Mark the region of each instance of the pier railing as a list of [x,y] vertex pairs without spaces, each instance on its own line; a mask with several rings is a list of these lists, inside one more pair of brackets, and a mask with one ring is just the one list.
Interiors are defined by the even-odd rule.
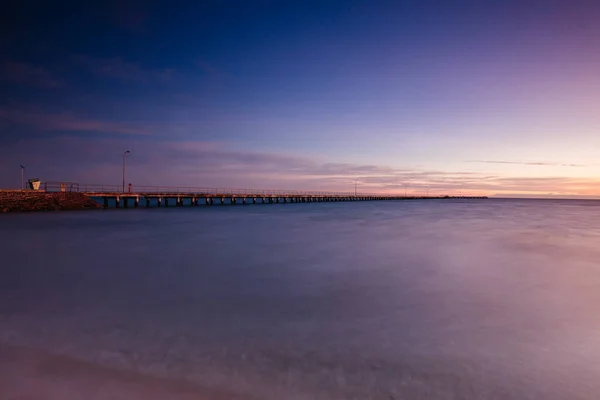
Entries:
[[[159,194],[163,193],[174,194],[203,194],[212,195],[217,194],[240,195],[281,195],[300,196],[304,195],[309,196],[354,196],[355,192],[315,191],[287,190],[259,189],[216,187],[165,186],[132,185],[131,188],[127,186],[124,191],[122,185],[86,184],[68,182],[45,182],[41,185],[44,190],[50,192],[64,191],[69,192],[99,193],[138,193]],[[356,196],[394,196],[390,194],[357,192]]]
[[44,181],[40,186],[41,189],[47,192],[80,192],[79,184],[74,182],[52,182],[48,181],[48,182]]

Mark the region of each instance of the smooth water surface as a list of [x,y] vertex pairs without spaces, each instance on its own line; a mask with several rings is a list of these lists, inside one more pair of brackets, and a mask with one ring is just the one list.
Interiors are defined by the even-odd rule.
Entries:
[[[46,398],[65,398],[65,393],[97,393],[100,387],[115,398],[134,398],[123,385],[125,373],[189,385],[188,391],[204,398],[221,398],[306,399],[600,399],[600,202],[534,200],[416,201],[261,205],[158,209],[114,210],[65,213],[10,214],[0,216],[0,345],[20,369],[0,381],[0,389],[17,397],[43,387]],[[27,368],[26,364],[59,354],[61,368]],[[35,352],[36,357],[16,357],[23,352]],[[59,380],[69,380],[67,390]]]

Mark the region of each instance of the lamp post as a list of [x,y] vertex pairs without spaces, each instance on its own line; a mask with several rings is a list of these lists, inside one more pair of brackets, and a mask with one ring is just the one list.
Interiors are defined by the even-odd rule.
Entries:
[[355,186],[354,194],[355,198],[357,195],[357,187],[358,179],[356,179],[354,183],[355,183],[354,187]]
[[24,167],[21,163],[20,168],[21,166],[21,190],[24,190],[24,175],[25,165]]
[[124,194],[125,192],[126,172],[126,155],[130,153],[130,151],[128,150],[123,153],[123,183],[122,190]]

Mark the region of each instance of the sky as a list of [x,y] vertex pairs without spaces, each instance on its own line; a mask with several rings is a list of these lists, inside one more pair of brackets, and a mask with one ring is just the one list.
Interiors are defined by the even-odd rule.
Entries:
[[88,184],[122,184],[123,153],[128,149],[126,179],[134,188],[146,185],[235,188],[353,191],[384,193],[600,197],[600,3],[589,1],[400,1],[231,1],[151,2],[116,1],[38,2],[24,0],[5,7],[0,17],[0,187],[19,187],[22,164],[27,178]]

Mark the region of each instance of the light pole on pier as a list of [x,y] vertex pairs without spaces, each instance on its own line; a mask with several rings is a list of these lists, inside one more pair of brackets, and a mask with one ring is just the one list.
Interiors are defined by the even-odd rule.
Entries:
[[358,179],[356,179],[354,183],[355,183],[354,187],[355,186],[354,194],[355,198],[357,195],[357,187]]
[[123,153],[123,183],[122,190],[124,194],[125,192],[126,172],[126,155],[130,153],[130,151],[128,150]]
[[25,165],[24,167],[21,163],[20,168],[21,166],[21,190],[25,189],[24,188],[24,175]]

